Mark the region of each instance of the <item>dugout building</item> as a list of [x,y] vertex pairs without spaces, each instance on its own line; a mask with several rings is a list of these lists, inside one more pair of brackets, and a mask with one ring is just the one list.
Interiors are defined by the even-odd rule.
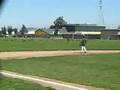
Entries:
[[64,37],[62,38],[69,38],[78,39],[82,38],[83,33],[88,39],[120,39],[120,29],[106,29],[106,27],[104,26],[98,26],[95,24],[67,24],[65,25],[64,25],[62,29],[59,30],[59,35],[62,36]]

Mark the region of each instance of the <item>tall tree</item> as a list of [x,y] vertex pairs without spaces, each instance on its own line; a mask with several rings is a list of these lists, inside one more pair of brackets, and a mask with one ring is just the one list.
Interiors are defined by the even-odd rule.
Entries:
[[24,36],[25,36],[25,35],[28,31],[25,25],[22,25],[22,27],[20,31],[21,35]]
[[13,32],[12,26],[8,26],[8,35],[12,35],[12,31]]
[[18,33],[18,29],[16,28],[13,29],[15,35],[19,34]]
[[1,30],[2,35],[7,35],[7,31],[6,27],[2,27]]
[[63,18],[63,16],[59,17],[54,21],[55,32],[54,30],[54,35],[58,35],[59,28],[60,29],[61,29],[63,25],[67,24],[67,23]]

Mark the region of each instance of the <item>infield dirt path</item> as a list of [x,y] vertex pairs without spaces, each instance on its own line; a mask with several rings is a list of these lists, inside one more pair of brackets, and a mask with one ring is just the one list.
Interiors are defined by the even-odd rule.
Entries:
[[[58,56],[73,55],[80,55],[84,53],[80,53],[82,52],[79,50],[65,50],[63,51],[25,51],[11,52],[0,52],[0,59],[4,59],[5,60],[10,59],[8,60],[15,59],[22,59],[26,58],[39,57],[43,57]],[[88,52],[84,54],[109,54],[116,53],[116,54],[119,53],[120,55],[120,50],[88,50],[90,51],[86,51]]]

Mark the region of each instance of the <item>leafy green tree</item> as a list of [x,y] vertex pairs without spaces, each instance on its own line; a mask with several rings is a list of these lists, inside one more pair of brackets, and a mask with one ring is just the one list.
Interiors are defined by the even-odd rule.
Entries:
[[18,34],[18,30],[19,29],[15,28],[13,30],[16,36]]
[[56,26],[52,25],[51,24],[50,29],[54,29],[55,27]]
[[[54,21],[54,29],[55,27],[54,35],[58,35],[59,28],[60,30],[64,24],[65,26],[67,23],[63,18],[63,16],[59,17]],[[53,27],[53,26],[52,25],[52,27]]]
[[2,36],[2,31],[0,31],[0,36]]
[[13,32],[12,26],[8,26],[8,35],[12,35],[12,31]]
[[7,35],[7,31],[6,27],[2,27],[1,30],[2,35]]
[[21,35],[24,36],[25,36],[25,35],[28,31],[25,25],[22,25],[22,27],[20,31]]

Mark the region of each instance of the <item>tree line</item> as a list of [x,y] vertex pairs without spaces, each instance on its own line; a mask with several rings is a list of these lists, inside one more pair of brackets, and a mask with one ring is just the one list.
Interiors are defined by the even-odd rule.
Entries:
[[20,28],[19,32],[17,28],[13,28],[12,26],[5,27],[5,26],[1,28],[0,35],[1,37],[8,36],[19,36],[24,37],[25,35],[28,31],[25,25],[22,25],[21,30]]

